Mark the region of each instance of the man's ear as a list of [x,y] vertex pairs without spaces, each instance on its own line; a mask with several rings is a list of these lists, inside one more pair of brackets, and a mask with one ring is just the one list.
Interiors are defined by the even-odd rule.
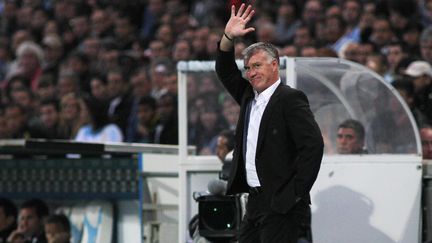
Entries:
[[279,69],[279,64],[277,60],[275,59],[272,60],[272,65],[275,70]]

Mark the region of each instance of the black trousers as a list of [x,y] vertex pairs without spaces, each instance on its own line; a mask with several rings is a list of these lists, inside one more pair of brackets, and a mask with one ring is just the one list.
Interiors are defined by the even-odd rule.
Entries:
[[245,214],[240,228],[239,237],[239,243],[298,243],[300,239],[304,238],[306,239],[310,238],[309,242],[311,242],[311,211],[308,203],[301,199],[287,214],[281,214],[271,210],[269,200],[263,193],[249,194],[249,196]]

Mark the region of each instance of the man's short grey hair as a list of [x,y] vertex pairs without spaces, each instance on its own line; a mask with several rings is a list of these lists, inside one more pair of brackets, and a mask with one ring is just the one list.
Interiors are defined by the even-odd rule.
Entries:
[[264,51],[271,59],[275,59],[279,64],[279,54],[277,49],[276,48],[276,47],[269,43],[259,42],[251,45],[244,49],[242,53],[245,61],[248,61],[251,56],[259,51]]
[[420,38],[420,42],[431,41],[432,41],[432,26],[430,26],[428,27],[422,31]]

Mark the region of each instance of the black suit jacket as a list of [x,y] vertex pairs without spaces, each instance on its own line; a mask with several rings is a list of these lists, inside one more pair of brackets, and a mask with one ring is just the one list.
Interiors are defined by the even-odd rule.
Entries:
[[[309,192],[317,176],[320,166],[323,153],[323,141],[320,130],[311,112],[307,98],[303,92],[282,84],[277,87],[268,103],[262,117],[259,130],[255,163],[258,176],[263,192],[268,195],[271,209],[280,213],[287,213],[301,198],[310,202]],[[228,183],[227,194],[248,192],[249,187],[246,181],[245,163],[242,152],[244,123],[245,119],[246,105],[249,100],[254,98],[254,94],[250,84],[242,75],[235,62],[234,51],[224,52],[219,50],[216,62],[216,72],[223,85],[232,96],[241,106],[240,115],[236,130],[236,143],[232,167]]]

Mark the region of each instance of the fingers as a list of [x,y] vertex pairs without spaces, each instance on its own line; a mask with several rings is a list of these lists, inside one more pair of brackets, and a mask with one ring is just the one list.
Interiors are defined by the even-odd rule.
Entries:
[[236,15],[235,11],[235,7],[236,6],[232,5],[231,10],[231,17],[236,16],[241,18],[248,22],[249,21],[250,21],[253,16],[255,12],[252,8],[252,6],[250,5],[245,9],[246,4],[242,3]]
[[255,28],[251,27],[246,29],[245,30],[245,34],[255,31]]
[[244,12],[241,16],[241,18],[246,19],[248,15],[249,15],[252,10],[252,6],[250,5],[249,4],[247,8],[245,12],[244,10]]
[[251,10],[249,14],[246,16],[245,21],[248,22],[250,21],[253,16],[255,12],[254,10]]
[[236,16],[241,17],[243,13],[245,6],[245,5],[246,4],[242,3],[236,15]]

